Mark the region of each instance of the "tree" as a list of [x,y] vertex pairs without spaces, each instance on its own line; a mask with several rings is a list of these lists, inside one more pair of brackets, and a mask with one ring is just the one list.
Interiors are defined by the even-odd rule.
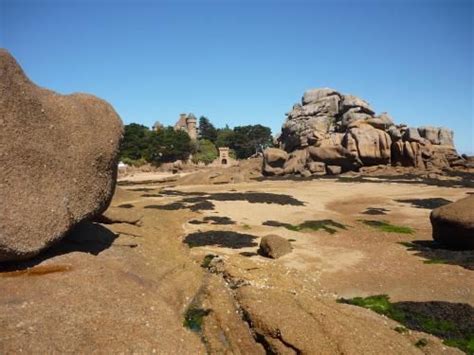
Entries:
[[171,162],[177,160],[187,160],[193,149],[190,137],[185,131],[179,130],[175,131],[172,126],[162,129],[150,133],[147,156],[147,160],[155,164],[159,164],[165,162]]
[[146,154],[148,146],[148,138],[150,134],[148,127],[134,123],[129,124],[124,126],[124,134],[123,139],[121,143],[120,150],[120,159],[126,158],[130,160],[136,160],[143,159]]
[[234,131],[231,129],[226,125],[226,127],[217,130],[217,137],[215,143],[216,147],[230,147],[233,143],[234,135]]
[[200,139],[203,139],[208,140],[214,143],[215,143],[217,136],[217,130],[209,120],[207,117],[203,116],[202,115],[199,119],[199,135]]
[[193,156],[193,162],[197,163],[199,162],[203,162],[206,164],[208,164],[212,162],[218,157],[218,153],[217,149],[213,143],[210,140],[204,139],[200,140],[199,139],[197,151]]
[[234,128],[234,135],[230,147],[235,150],[238,159],[243,159],[247,158],[261,150],[267,147],[271,146],[272,142],[271,129],[267,127],[258,124],[256,125],[240,126]]

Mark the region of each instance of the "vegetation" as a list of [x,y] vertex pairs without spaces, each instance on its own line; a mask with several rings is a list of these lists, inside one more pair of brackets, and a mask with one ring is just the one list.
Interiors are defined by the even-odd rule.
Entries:
[[138,166],[148,163],[158,165],[164,162],[171,162],[177,160],[187,160],[192,154],[195,162],[211,163],[218,155],[217,147],[229,147],[231,158],[244,159],[271,145],[272,141],[270,128],[260,125],[239,126],[232,129],[227,126],[220,129],[215,128],[207,117],[201,116],[199,120],[199,142],[193,142],[185,131],[180,130],[176,131],[173,127],[159,127],[155,130],[151,130],[147,127],[136,123],[132,123],[125,126],[123,138],[120,149],[120,160],[129,165]]
[[217,147],[230,147],[233,143],[234,131],[226,125],[223,129],[218,129],[217,134],[216,142],[215,143]]
[[183,325],[187,328],[195,332],[200,332],[202,329],[202,325],[204,317],[208,315],[211,311],[208,309],[204,309],[193,306],[190,306],[185,313],[184,318]]
[[234,128],[234,135],[232,142],[230,146],[235,152],[238,159],[243,159],[247,158],[260,151],[267,147],[271,146],[272,142],[271,130],[267,127],[257,124],[259,125],[252,125],[237,127]]
[[288,223],[283,223],[275,221],[267,221],[262,224],[277,227],[283,227],[289,230],[294,231],[310,230],[314,231],[323,230],[330,234],[334,234],[338,231],[336,228],[342,229],[346,229],[346,226],[342,224],[329,219],[324,220],[312,220],[306,221],[297,225],[293,225]]
[[203,116],[202,115],[199,119],[199,138],[202,140],[206,140],[215,143],[217,138],[217,130],[207,117]]
[[176,131],[171,127],[162,128],[155,131],[148,130],[148,127],[134,123],[125,126],[123,138],[120,149],[120,160],[126,164],[134,166],[139,166],[149,162],[158,165],[164,162],[171,162],[179,159],[186,160],[194,150],[190,139],[187,133],[183,131]]
[[209,254],[205,256],[201,264],[201,267],[205,268],[209,268],[211,262],[216,256],[217,255]]
[[121,143],[120,150],[120,156],[121,160],[128,159],[128,162],[137,160],[145,158],[148,147],[148,142],[150,131],[148,127],[135,123],[124,126],[124,134],[123,139]]
[[[454,318],[450,318],[446,313],[448,309],[445,304],[440,307],[440,312],[435,312],[424,306],[423,302],[417,303],[409,302],[391,303],[388,295],[376,295],[367,297],[357,297],[350,299],[339,299],[338,302],[357,306],[369,309],[375,312],[386,316],[402,324],[404,327],[396,327],[395,330],[400,333],[405,333],[404,328],[407,328],[435,335],[443,339],[444,344],[458,348],[469,354],[474,354],[474,329],[472,326],[472,319],[470,323],[463,319],[458,319],[459,310],[453,308]],[[418,347],[423,347],[427,345],[426,339],[422,338],[414,345]]]
[[385,232],[394,233],[406,234],[410,234],[415,233],[413,229],[409,227],[393,225],[389,223],[384,221],[370,220],[361,220],[361,222],[367,225],[378,229]]
[[195,163],[202,162],[206,164],[208,164],[212,162],[218,157],[218,153],[217,149],[213,143],[212,141],[206,139],[202,139],[198,141],[197,147],[197,151],[193,156],[193,162]]
[[193,145],[191,144],[191,140],[188,134],[182,130],[175,130],[171,127],[167,127],[150,133],[147,154],[147,160],[155,164],[159,164],[163,162],[172,162],[178,160],[187,160],[193,151]]
[[394,328],[395,331],[399,333],[403,334],[408,332],[408,329],[406,327],[402,326],[398,326]]
[[425,338],[420,338],[415,344],[416,347],[421,348],[426,346],[427,344],[428,346],[428,340]]

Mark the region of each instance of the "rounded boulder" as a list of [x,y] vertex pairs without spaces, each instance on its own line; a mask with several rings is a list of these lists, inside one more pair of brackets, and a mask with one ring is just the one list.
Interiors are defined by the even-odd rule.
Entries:
[[430,218],[433,230],[432,232],[432,236],[434,240],[448,247],[457,249],[470,250],[474,249],[474,196],[472,195],[455,202],[435,209],[430,213]]
[[115,187],[118,151],[123,129],[121,119],[108,103],[91,95],[81,94],[61,95],[37,86],[28,79],[19,65],[8,51],[0,49],[0,195],[2,199],[0,210],[0,261],[20,260],[31,257],[58,241],[79,222],[100,214],[108,207]]

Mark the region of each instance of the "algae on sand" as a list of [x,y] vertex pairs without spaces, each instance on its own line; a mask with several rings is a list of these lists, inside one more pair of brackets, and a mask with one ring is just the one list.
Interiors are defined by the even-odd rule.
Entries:
[[412,234],[414,233],[414,229],[404,226],[393,225],[389,223],[384,221],[374,220],[359,220],[364,224],[382,231],[392,233],[408,234]]
[[345,225],[334,221],[330,219],[323,220],[309,220],[299,224],[293,225],[288,223],[284,223],[276,221],[267,221],[262,224],[264,225],[276,227],[283,227],[289,230],[294,231],[312,230],[313,231],[323,230],[330,234],[334,234],[338,231],[337,228],[342,229],[347,229]]

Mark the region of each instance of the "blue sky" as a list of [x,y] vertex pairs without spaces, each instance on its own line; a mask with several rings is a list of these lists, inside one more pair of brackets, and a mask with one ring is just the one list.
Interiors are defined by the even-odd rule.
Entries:
[[33,81],[61,93],[88,92],[103,98],[111,103],[126,123],[137,122],[150,126],[157,120],[165,124],[173,124],[182,111],[208,116],[216,126],[232,126],[259,123],[269,126],[277,133],[293,103],[297,102],[306,89],[317,87],[329,87],[365,98],[379,112],[388,111],[397,122],[417,126],[426,125],[447,126],[455,130],[455,143],[461,152],[474,153],[473,100],[473,0],[463,0],[253,1],[103,1],[0,0],[0,46],[9,49]]

